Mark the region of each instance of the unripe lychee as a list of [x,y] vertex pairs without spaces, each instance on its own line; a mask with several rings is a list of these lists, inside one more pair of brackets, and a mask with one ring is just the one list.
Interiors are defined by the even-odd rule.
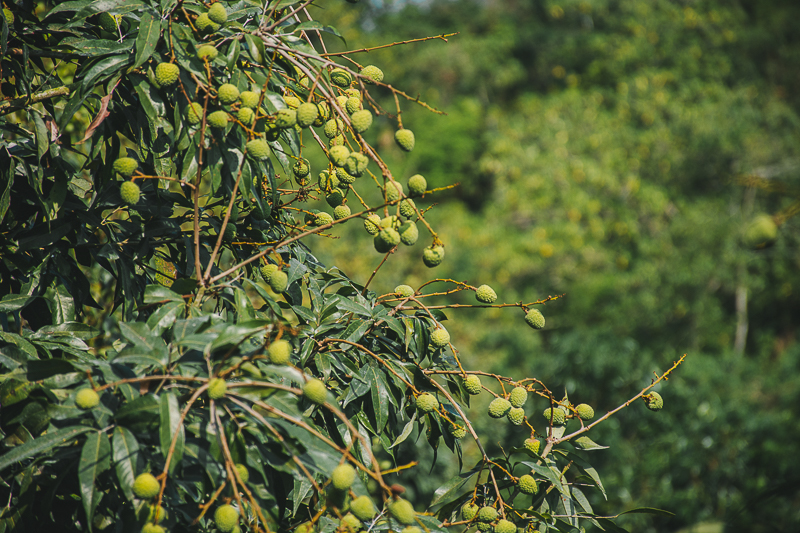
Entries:
[[333,212],[333,216],[335,220],[339,220],[347,217],[351,215],[351,210],[349,206],[345,204],[336,206]]
[[356,472],[354,468],[348,464],[345,463],[338,466],[333,470],[331,478],[332,486],[338,490],[347,490],[353,483],[356,476]]
[[255,117],[255,112],[251,109],[246,107],[242,107],[237,113],[237,118],[240,122],[246,126],[250,126],[253,122]]
[[447,426],[450,433],[454,439],[460,439],[467,435],[467,430],[465,426],[451,424]]
[[202,32],[209,32],[207,33],[215,32],[219,30],[221,26],[217,23],[213,21],[209,18],[208,13],[202,13],[196,18],[195,24],[198,30]]
[[343,202],[344,198],[343,192],[339,188],[334,188],[331,192],[326,195],[326,201],[330,207],[334,207],[338,206]]
[[[346,168],[342,168],[336,167],[336,175],[340,182],[344,184],[350,184],[355,181],[356,177],[349,174],[345,169]],[[350,158],[347,159],[350,161]]]
[[363,106],[362,102],[360,98],[348,98],[345,104],[345,109],[348,114],[352,115],[356,113],[361,110],[362,110]]
[[353,176],[360,177],[366,170],[370,161],[367,156],[360,152],[352,152],[348,157],[344,167],[347,172]]
[[450,335],[445,328],[437,328],[431,332],[430,339],[433,346],[437,348],[441,348],[447,346],[450,342]]
[[363,80],[367,83],[381,82],[384,77],[382,70],[376,66],[372,65],[368,65],[361,69],[360,74],[368,79]]
[[247,483],[249,479],[249,472],[245,464],[236,463],[234,467],[239,477],[243,483]]
[[209,381],[208,394],[210,399],[217,400],[225,396],[227,389],[227,385],[224,379],[218,378],[214,378]]
[[525,448],[534,453],[538,454],[540,447],[540,440],[532,438],[527,438],[523,445]]
[[332,146],[329,151],[329,159],[335,166],[340,167],[344,167],[350,154],[350,150],[346,146]]
[[658,392],[651,392],[642,397],[646,404],[647,408],[653,411],[657,411],[662,409],[664,404],[663,399]]
[[330,76],[331,81],[333,84],[343,88],[349,87],[352,82],[352,77],[349,72],[341,68],[336,68],[331,71]]
[[314,222],[314,226],[322,226],[333,223],[334,219],[329,213],[325,212],[320,212],[315,215]]
[[330,108],[327,102],[322,101],[317,104],[318,112],[318,116],[314,124],[315,127],[319,127],[323,126],[326,121],[330,118]]
[[409,525],[414,523],[416,514],[411,503],[404,499],[398,499],[389,503],[388,506],[389,513],[400,523],[404,525]]
[[239,519],[239,511],[232,506],[226,504],[217,508],[214,514],[214,521],[217,527],[221,532],[226,533],[231,532],[238,523]]
[[170,86],[176,83],[179,77],[180,71],[179,66],[172,63],[159,63],[155,69],[155,75],[157,83],[162,87]]
[[263,160],[268,158],[270,153],[270,148],[268,144],[265,140],[259,138],[249,141],[246,145],[247,153],[255,159]]
[[477,522],[476,526],[478,531],[482,533],[486,533],[492,530],[492,525],[489,523],[481,522]]
[[404,285],[399,285],[395,287],[394,294],[398,297],[403,298],[407,298],[413,296],[415,292],[413,288],[408,285],[402,284]]
[[92,388],[83,388],[77,392],[75,399],[75,404],[81,409],[87,410],[96,407],[99,403],[99,395]]
[[510,410],[512,408],[510,403],[505,398],[499,397],[491,401],[488,408],[488,414],[493,418],[501,418],[507,414]]
[[564,413],[561,409],[557,408],[553,409],[552,408],[548,408],[544,410],[543,415],[548,423],[552,420],[552,425],[563,425],[565,422],[565,417]]
[[274,364],[281,365],[288,364],[291,358],[292,348],[290,343],[285,340],[277,340],[270,344],[268,351],[270,361]]
[[126,178],[130,178],[134,173],[138,167],[138,163],[135,159],[128,157],[122,157],[115,160],[113,164],[113,170],[121,175]]
[[211,113],[207,116],[207,124],[213,128],[221,129],[226,127],[228,123],[229,119],[228,113],[222,110],[218,110]]
[[415,205],[412,199],[406,199],[401,201],[399,205],[399,212],[403,217],[410,218],[416,215],[415,209]]
[[496,509],[492,507],[488,506],[484,506],[478,511],[477,515],[477,519],[482,522],[492,522],[497,519],[498,513]]
[[509,396],[509,400],[512,406],[516,408],[522,407],[527,400],[528,394],[527,390],[523,387],[515,387],[511,392]]
[[375,506],[369,496],[362,495],[353,500],[350,505],[350,512],[357,518],[362,521],[367,521],[372,519],[375,514]]
[[360,530],[362,526],[362,522],[352,514],[348,513],[340,519],[339,527],[347,533],[356,533]]
[[420,174],[416,174],[409,178],[408,183],[409,196],[414,196],[414,197],[423,195],[426,191],[427,187],[427,182],[425,178]]
[[288,286],[288,276],[284,271],[278,270],[270,276],[269,284],[272,291],[279,294],[284,292]]
[[329,147],[340,146],[344,145],[345,141],[345,139],[343,135],[336,135],[336,136],[330,139],[328,143]]
[[396,229],[390,228],[382,228],[374,238],[373,243],[376,250],[380,253],[388,253],[392,248],[400,243],[400,236]]
[[395,136],[395,140],[399,147],[405,151],[408,152],[412,151],[415,145],[415,137],[413,131],[406,129],[401,129],[396,131]]
[[283,129],[287,129],[292,127],[297,123],[296,111],[292,109],[279,109],[276,114],[275,125],[279,128]]
[[468,502],[462,506],[461,511],[462,516],[466,521],[470,521],[474,519],[477,515],[480,508],[475,504],[471,502]]
[[445,252],[443,247],[439,245],[435,245],[425,249],[423,252],[423,262],[427,267],[431,268],[437,266],[442,262],[444,258]]
[[338,105],[341,109],[345,109],[348,96],[344,95],[340,95],[336,97],[336,101]]
[[138,185],[131,181],[126,181],[121,184],[120,189],[120,195],[124,203],[128,205],[134,205],[139,202],[140,196],[140,189]]
[[743,239],[746,246],[753,248],[763,248],[772,243],[777,239],[778,231],[778,227],[775,222],[773,217],[766,214],[759,214],[750,220],[745,230]]
[[542,329],[545,324],[545,319],[542,314],[539,310],[534,308],[529,310],[525,316],[525,320],[528,325],[535,329]]
[[156,524],[167,519],[168,518],[168,514],[166,510],[163,506],[157,505],[150,505],[149,508],[148,521],[152,523]]
[[403,529],[402,529],[400,533],[422,533],[422,531],[419,527],[413,526],[408,526]]
[[192,125],[198,124],[202,121],[203,113],[203,106],[196,102],[194,102],[185,108],[185,116],[187,121]]
[[277,265],[270,263],[261,267],[260,271],[263,279],[268,283],[273,273],[277,271],[279,268]]
[[302,127],[307,127],[312,125],[317,118],[319,113],[317,106],[312,103],[304,103],[300,105],[296,111],[297,124]]
[[333,119],[329,120],[325,123],[323,130],[324,135],[329,139],[331,139],[342,133],[344,130],[344,124],[342,120],[338,118]]
[[419,231],[415,223],[411,221],[408,221],[402,224],[398,230],[400,237],[401,242],[405,245],[410,246],[414,245],[417,241],[419,236]]
[[310,166],[307,160],[303,159],[298,159],[293,166],[292,170],[295,176],[299,178],[303,178],[309,175],[310,171]]
[[481,382],[479,376],[475,375],[469,375],[463,382],[465,388],[469,394],[474,395],[480,394],[482,387]]
[[223,25],[227,20],[227,13],[224,6],[221,2],[217,2],[210,7],[208,11],[208,15],[209,19],[218,24]]
[[494,527],[494,533],[516,533],[517,528],[514,523],[506,519],[500,519]]
[[354,130],[359,133],[362,133],[368,130],[371,125],[372,125],[373,119],[372,113],[368,110],[362,110],[354,112],[351,116],[351,123]]
[[476,293],[476,298],[479,302],[484,303],[491,304],[497,300],[497,295],[495,291],[488,285],[484,284],[477,288]]
[[594,416],[594,409],[590,405],[586,404],[580,404],[575,407],[578,416],[583,420],[591,420]]
[[136,477],[132,488],[135,495],[141,499],[150,499],[156,496],[160,490],[160,484],[152,474],[148,473],[143,473]]
[[537,492],[538,488],[537,484],[534,478],[530,475],[527,474],[520,477],[518,482],[518,486],[521,492],[525,494],[534,494]]
[[297,109],[302,103],[297,97],[289,95],[285,95],[287,96],[283,96],[283,100],[289,109]]
[[218,89],[218,98],[221,103],[226,104],[231,104],[235,102],[239,99],[240,94],[238,89],[235,85],[228,83],[221,85]]
[[361,99],[361,93],[359,89],[355,88],[349,88],[344,91],[344,95],[345,94],[347,98],[357,98]]
[[517,425],[521,425],[523,422],[525,417],[525,413],[523,408],[512,407],[507,414],[508,419],[512,424]]
[[400,199],[402,195],[402,185],[395,181],[387,181],[385,189],[386,198],[387,202],[392,202],[396,201]]
[[380,228],[387,228],[398,229],[400,225],[400,222],[397,216],[391,215],[382,219],[380,223]]
[[141,528],[141,533],[166,533],[163,527],[154,523],[148,522]]
[[241,106],[247,108],[254,109],[258,107],[260,97],[259,93],[252,91],[242,91],[239,96]]
[[315,404],[324,404],[327,398],[327,389],[323,382],[318,379],[311,379],[303,385],[303,395]]
[[439,403],[435,396],[429,393],[424,393],[416,398],[416,406],[421,412],[425,413],[429,413],[438,409]]
[[371,235],[376,235],[380,230],[380,226],[381,219],[379,215],[375,214],[370,214],[368,218],[364,220],[364,226],[367,232]]
[[323,170],[318,177],[318,185],[321,191],[328,192],[339,186],[339,181],[337,175],[327,170]]

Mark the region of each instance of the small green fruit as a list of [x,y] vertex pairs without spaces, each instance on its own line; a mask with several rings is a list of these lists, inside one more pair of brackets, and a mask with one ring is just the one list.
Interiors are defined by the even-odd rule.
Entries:
[[422,531],[419,527],[413,526],[409,526],[400,531],[402,532],[400,533],[422,533]]
[[419,236],[419,231],[415,223],[411,221],[407,221],[403,225],[402,224],[398,230],[400,237],[401,242],[405,245],[410,246],[414,245],[417,241]]
[[284,292],[288,286],[288,276],[284,271],[279,270],[271,274],[269,282],[270,287],[274,292],[279,294]]
[[[336,167],[336,175],[340,182],[344,184],[350,184],[355,181],[356,177],[349,174],[345,169],[346,168],[342,168]],[[347,159],[350,161],[350,158]]]
[[416,174],[409,178],[408,185],[409,195],[414,197],[423,195],[426,191],[427,187],[427,182],[425,178],[420,174]]
[[663,399],[658,392],[651,392],[648,394],[643,396],[643,400],[645,401],[647,408],[653,411],[657,411],[662,409],[664,404]]
[[337,118],[326,121],[323,129],[323,133],[329,140],[341,134],[344,130],[344,124],[341,119]]
[[210,20],[220,25],[224,24],[227,20],[227,13],[224,6],[221,2],[217,2],[210,7],[208,11],[208,16]]
[[430,339],[434,347],[438,348],[442,348],[446,346],[450,343],[450,335],[445,328],[437,328],[431,332]]
[[120,195],[124,203],[128,205],[134,205],[139,202],[140,196],[140,189],[138,185],[131,181],[126,181],[121,184],[120,189]]
[[319,114],[317,105],[310,103],[303,103],[297,108],[296,112],[297,124],[301,127],[309,127],[315,122]]
[[488,414],[493,418],[501,418],[507,414],[512,407],[509,401],[501,397],[493,399],[489,405],[488,410]]
[[176,83],[179,77],[180,71],[179,67],[177,65],[170,63],[161,63],[156,66],[155,75],[157,83],[162,87],[170,86]]
[[333,212],[333,216],[335,220],[339,220],[347,217],[351,215],[351,210],[349,206],[345,204],[336,206]]
[[214,60],[218,56],[218,52],[217,48],[212,45],[207,44],[200,46],[197,50],[197,57],[202,60],[206,59],[210,62]]
[[309,175],[310,171],[310,167],[308,161],[304,159],[300,159],[296,161],[292,168],[294,175],[298,178],[304,178]]
[[320,212],[315,215],[314,221],[314,225],[318,227],[330,224],[334,222],[333,217],[329,213],[325,212]]
[[254,109],[258,107],[260,97],[259,93],[251,91],[244,91],[240,93],[239,97],[242,108],[243,107]]
[[476,293],[476,298],[479,302],[489,304],[494,303],[497,299],[497,295],[495,291],[489,286],[484,284],[477,288]]
[[273,273],[276,272],[279,268],[277,265],[270,263],[261,267],[260,271],[263,279],[268,283]]
[[360,98],[348,98],[345,104],[345,109],[348,114],[352,115],[356,113],[361,110],[362,110],[363,106],[362,102]]
[[538,488],[537,484],[534,478],[530,475],[527,474],[520,477],[518,482],[518,486],[521,492],[525,494],[534,494],[537,492]]
[[525,413],[523,408],[512,407],[507,414],[508,420],[513,424],[518,426],[524,423]]
[[454,439],[460,439],[467,435],[467,430],[465,426],[451,424],[447,426],[450,433]]
[[339,185],[339,180],[336,174],[328,171],[329,170],[323,170],[318,177],[318,185],[321,191],[328,192],[338,187]]
[[290,109],[279,109],[276,114],[275,124],[277,128],[283,129],[287,129],[293,127],[297,122],[296,110]]
[[423,262],[427,267],[431,268],[437,266],[442,263],[445,253],[444,247],[439,245],[435,245],[428,248],[423,251]]
[[744,234],[744,243],[751,248],[763,248],[771,244],[777,239],[778,233],[778,227],[772,217],[766,214],[761,214],[756,216],[749,222]]
[[185,108],[185,116],[187,121],[192,125],[198,124],[202,121],[203,113],[203,106],[196,102],[194,102]]
[[345,139],[343,135],[336,135],[336,136],[330,139],[328,143],[329,147],[339,146],[343,146],[345,142]]
[[364,220],[364,226],[367,232],[371,235],[376,235],[380,231],[380,227],[381,217],[376,214],[370,214],[367,219]]
[[237,463],[234,466],[239,477],[243,483],[247,483],[249,479],[249,472],[246,465]]
[[300,106],[302,102],[297,98],[293,96],[289,95],[283,97],[283,99],[289,109],[296,109]]
[[380,253],[386,253],[399,244],[401,240],[399,233],[394,228],[382,228],[374,238],[373,243],[376,250]]
[[350,505],[350,512],[357,518],[362,521],[367,521],[372,519],[375,514],[375,507],[371,499],[367,496],[362,495],[353,500]]
[[414,201],[410,199],[406,199],[401,201],[399,205],[399,213],[404,217],[408,218],[412,218],[416,214]]
[[477,395],[482,391],[482,387],[480,378],[476,375],[469,375],[463,382],[465,388],[470,395]]
[[352,152],[348,157],[344,168],[351,176],[360,177],[365,172],[369,164],[369,160],[367,156],[360,152]]
[[163,527],[159,525],[152,523],[147,522],[141,529],[141,533],[166,533]]
[[407,152],[412,151],[415,145],[415,137],[413,131],[406,129],[401,129],[396,131],[395,136],[395,140],[399,147],[403,150]]
[[209,18],[208,13],[202,13],[196,18],[195,24],[198,30],[205,33],[211,33],[215,32],[219,30],[221,26],[217,23],[213,21]]
[[141,499],[150,499],[156,496],[160,490],[160,484],[152,474],[148,473],[143,473],[136,477],[132,488],[135,495]]
[[210,399],[216,400],[220,399],[224,397],[227,390],[227,385],[224,379],[218,378],[214,378],[209,381],[208,394]]
[[251,109],[246,107],[242,107],[237,113],[237,118],[240,122],[246,126],[250,126],[253,122],[255,117],[255,112]]
[[416,405],[417,409],[424,413],[429,413],[434,411],[438,409],[439,403],[435,396],[429,393],[424,393],[416,398]]
[[221,532],[226,533],[231,532],[238,523],[239,519],[239,511],[232,506],[226,504],[217,508],[214,514],[214,521],[217,527]]
[[518,408],[523,406],[527,400],[528,394],[527,390],[523,387],[515,387],[511,392],[509,396],[509,401],[513,407]]
[[352,514],[349,513],[342,517],[339,524],[342,529],[347,533],[356,533],[360,530],[362,526],[362,522]]
[[149,510],[148,521],[152,523],[157,524],[162,521],[168,518],[168,514],[166,510],[163,506],[150,505]]
[[218,90],[218,98],[221,103],[226,104],[231,104],[235,102],[239,99],[240,94],[238,88],[234,85],[227,83],[220,86]]
[[594,409],[590,405],[586,404],[578,404],[575,409],[578,415],[581,419],[586,421],[590,420],[594,418]]
[[386,201],[389,203],[394,202],[400,199],[403,193],[401,184],[397,182],[393,181],[387,181],[385,188]]
[[341,464],[334,469],[331,477],[332,485],[336,490],[347,490],[353,483],[356,476],[356,472],[354,468],[348,464]]
[[360,70],[360,74],[366,77],[365,82],[368,83],[382,82],[384,75],[381,69],[373,65],[369,65]]
[[354,130],[359,133],[362,133],[368,130],[371,125],[372,125],[373,119],[372,113],[368,110],[362,110],[354,112],[351,116],[351,123]]
[[207,124],[213,128],[220,129],[224,128],[227,126],[229,119],[228,113],[222,110],[218,110],[211,113],[207,116]]
[[416,514],[411,503],[404,499],[398,499],[389,503],[388,506],[389,513],[399,522],[404,525],[410,525],[414,523]]
[[331,192],[326,195],[326,201],[329,206],[334,207],[341,205],[344,199],[343,193],[339,188],[334,188]]
[[497,519],[498,513],[496,509],[492,507],[488,506],[484,506],[478,511],[477,515],[477,519],[482,522],[486,522],[487,523],[492,522]]
[[316,404],[324,404],[327,398],[327,389],[322,381],[315,379],[311,379],[303,385],[303,394],[312,402]]
[[335,166],[340,167],[344,167],[350,155],[350,150],[346,147],[342,145],[331,147],[329,151],[329,159]]
[[273,364],[282,365],[288,364],[291,358],[292,348],[290,342],[283,340],[276,340],[268,348],[269,359]]
[[506,519],[500,519],[494,527],[494,533],[516,533],[517,528],[514,523]]
[[130,178],[134,173],[138,167],[138,163],[135,159],[128,157],[122,157],[115,160],[113,164],[113,170],[121,175],[126,178]]
[[533,438],[529,438],[525,440],[523,445],[526,449],[536,454],[538,454],[540,447],[540,441]]
[[398,285],[394,290],[395,296],[402,298],[408,298],[414,295],[415,292],[413,288],[408,285]]
[[466,521],[470,521],[474,519],[477,515],[480,508],[475,504],[471,502],[468,502],[462,506],[461,510],[462,516]]
[[525,320],[528,325],[535,329],[542,329],[545,324],[545,319],[542,314],[539,310],[534,308],[528,311],[525,317]]
[[361,93],[359,89],[355,88],[349,88],[344,91],[345,94],[347,98],[356,98],[361,99]]
[[566,419],[564,413],[561,409],[557,408],[553,409],[552,408],[548,408],[544,410],[543,415],[548,423],[552,420],[552,424],[555,426],[562,425],[564,424]]
[[352,77],[349,72],[341,68],[336,68],[331,71],[330,76],[331,82],[335,85],[340,87],[345,88],[350,86],[352,82]]
[[247,153],[255,159],[263,160],[268,158],[270,153],[270,148],[268,144],[265,140],[259,138],[249,141],[246,145]]
[[85,410],[94,408],[98,405],[100,399],[98,393],[90,388],[85,388],[78,391],[75,398],[75,402],[78,407]]

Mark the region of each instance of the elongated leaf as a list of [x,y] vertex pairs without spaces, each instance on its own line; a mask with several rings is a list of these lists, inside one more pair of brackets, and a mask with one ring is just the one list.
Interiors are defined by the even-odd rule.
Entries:
[[150,58],[158,42],[161,32],[161,24],[159,19],[146,12],[142,16],[140,22],[138,35],[136,41],[136,56],[133,68],[137,68]]
[[473,478],[480,473],[480,469],[478,468],[468,472],[464,472],[452,478],[446,483],[437,489],[433,499],[429,508],[434,509],[439,506],[445,504],[454,499],[458,496],[465,484],[470,483]]
[[651,514],[665,516],[675,516],[675,514],[668,511],[655,508],[643,507],[627,510],[619,515],[632,514]]
[[413,430],[416,419],[417,414],[416,410],[411,420],[407,423],[400,435],[395,440],[390,447],[390,449],[395,447],[400,444],[406,440]]
[[116,473],[120,485],[127,499],[132,501],[134,498],[132,487],[136,476],[136,466],[139,450],[138,442],[133,434],[127,429],[123,427],[117,426],[114,430],[112,437],[112,450]]
[[81,495],[88,522],[91,524],[95,508],[102,498],[103,493],[95,488],[97,477],[110,467],[111,449],[106,433],[96,431],[89,434],[82,448],[78,473]]
[[23,445],[16,447],[3,455],[0,459],[0,471],[15,463],[44,453],[57,446],[67,444],[71,444],[74,438],[82,434],[91,431],[95,428],[79,426],[73,426],[48,433]]
[[160,399],[160,423],[159,434],[162,453],[166,459],[173,439],[177,439],[172,459],[168,470],[172,472],[180,462],[183,455],[185,436],[184,428],[180,421],[180,411],[177,398],[172,391],[166,393],[162,393]]

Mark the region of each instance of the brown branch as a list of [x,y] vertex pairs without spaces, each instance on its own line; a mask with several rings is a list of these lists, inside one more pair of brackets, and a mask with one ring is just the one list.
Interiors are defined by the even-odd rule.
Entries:
[[7,114],[27,106],[31,104],[36,103],[59,96],[66,96],[70,94],[69,88],[65,87],[56,87],[58,88],[49,89],[32,95],[28,97],[22,97],[5,101],[0,104],[0,114]]

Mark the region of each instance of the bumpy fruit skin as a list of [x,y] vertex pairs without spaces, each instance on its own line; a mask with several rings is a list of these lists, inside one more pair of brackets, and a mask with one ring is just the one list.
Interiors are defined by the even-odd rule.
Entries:
[[361,93],[359,89],[355,88],[349,88],[344,91],[345,96],[348,98],[357,98],[361,99]]
[[409,526],[400,531],[402,532],[400,533],[422,533],[422,531],[419,527],[413,526]]
[[394,292],[396,296],[403,298],[407,298],[413,296],[415,292],[411,286],[403,284],[404,285],[399,285],[395,288]]
[[78,391],[75,398],[75,402],[77,406],[81,409],[91,409],[95,407],[99,404],[99,395],[93,389],[85,388]]
[[347,205],[339,205],[334,208],[333,214],[334,220],[339,220],[347,217],[351,215],[351,208]]
[[322,226],[330,224],[334,221],[332,216],[326,212],[320,212],[315,215],[314,222],[314,226]]
[[497,295],[495,291],[488,285],[484,284],[477,288],[476,293],[476,298],[479,302],[489,304],[494,303],[497,299]]
[[367,232],[371,235],[376,235],[380,230],[380,225],[381,219],[379,215],[375,214],[370,214],[368,218],[364,220],[364,226]]
[[353,500],[350,505],[350,512],[357,518],[362,521],[367,521],[372,519],[375,514],[375,508],[371,499],[367,496],[362,495]]
[[159,525],[152,523],[147,523],[141,528],[141,533],[164,533],[165,531],[163,527]]
[[419,231],[415,223],[410,221],[408,221],[401,225],[398,231],[400,234],[400,238],[401,242],[405,245],[410,246],[414,245],[417,241],[419,236]]
[[512,408],[510,403],[506,399],[502,398],[495,398],[489,405],[488,410],[488,414],[493,418],[501,418],[507,414],[510,410]]
[[343,135],[336,135],[336,136],[330,139],[328,145],[329,143],[329,147],[340,146],[344,145],[345,141],[345,139]]
[[255,109],[258,105],[260,97],[259,93],[251,91],[242,91],[239,97],[241,106],[246,108]]
[[121,184],[120,189],[120,195],[124,203],[128,205],[134,205],[139,202],[140,196],[140,187],[133,182],[129,181],[126,181]]
[[404,499],[399,499],[389,503],[388,506],[389,513],[399,522],[404,525],[410,525],[414,523],[416,514],[411,503]]
[[393,181],[388,181],[385,187],[385,191],[387,202],[394,202],[400,199],[402,195],[402,186],[400,183]]
[[115,160],[113,164],[113,170],[121,175],[126,178],[130,178],[138,167],[138,163],[135,159],[128,157],[123,157]]
[[300,106],[301,102],[299,99],[293,96],[289,95],[283,97],[283,99],[289,109],[296,109]]
[[438,409],[439,403],[435,396],[429,393],[424,393],[416,398],[416,405],[417,409],[424,413],[429,413],[434,411]]
[[203,113],[203,106],[197,102],[193,102],[186,108],[185,113],[186,120],[192,125],[198,124],[202,121]]
[[423,251],[423,262],[427,267],[431,268],[439,265],[443,261],[445,253],[442,246],[437,245],[427,248]]
[[748,247],[757,249],[765,247],[771,244],[777,239],[778,231],[778,227],[772,217],[766,214],[760,214],[751,219],[747,226],[744,235],[744,242]]
[[275,124],[278,128],[283,129],[287,129],[293,127],[297,122],[296,110],[291,109],[282,109],[277,111],[276,115]]
[[523,445],[525,448],[534,453],[538,454],[540,447],[540,440],[532,438],[527,438]]
[[380,253],[386,253],[399,244],[401,240],[399,233],[394,228],[384,228],[374,237],[373,243],[376,250]]
[[234,465],[234,466],[239,477],[243,483],[247,483],[249,479],[249,472],[246,466],[238,463]]
[[280,268],[276,265],[271,263],[265,265],[261,267],[261,274],[263,279],[268,283],[270,282],[271,276]]
[[471,502],[468,502],[462,506],[461,511],[462,516],[465,520],[470,521],[474,519],[477,515],[480,508],[475,504]]
[[530,475],[527,474],[520,477],[518,482],[518,486],[521,492],[525,494],[534,494],[537,492],[538,488],[537,484],[534,478]]
[[274,292],[279,294],[284,292],[288,286],[288,276],[284,271],[278,270],[271,275],[269,282],[270,287]]
[[227,385],[224,379],[219,378],[215,378],[210,380],[209,384],[208,393],[210,399],[217,400],[224,397],[227,390]]
[[323,132],[327,139],[331,139],[342,133],[344,130],[344,124],[340,118],[336,118],[327,121],[323,128]]
[[415,209],[415,205],[412,199],[404,199],[399,205],[399,212],[403,217],[410,218],[416,215]]
[[319,114],[318,107],[312,103],[302,103],[296,111],[297,122],[299,126],[304,127],[312,126]]
[[168,514],[166,510],[162,506],[150,505],[149,510],[148,521],[156,524],[168,518]]
[[156,496],[160,489],[160,485],[156,478],[151,473],[143,473],[136,477],[132,488],[135,495],[141,499],[150,499]]
[[322,381],[315,379],[311,379],[303,385],[303,394],[312,402],[316,404],[324,404],[327,398],[327,389]]
[[274,364],[283,365],[288,364],[291,358],[292,348],[290,342],[283,340],[274,341],[269,347],[268,352],[270,361]]
[[450,335],[445,328],[436,328],[431,334],[430,338],[431,342],[435,347],[440,348],[444,347],[448,345],[450,341]]
[[450,433],[454,439],[460,439],[466,436],[467,432],[466,426],[458,425],[454,425],[452,424],[447,427]]
[[331,71],[330,76],[331,82],[335,85],[339,87],[345,88],[350,86],[352,82],[352,77],[349,72],[340,68],[336,68]]
[[207,116],[207,124],[213,128],[221,129],[226,127],[229,119],[228,113],[222,110],[218,110],[211,113]]
[[480,378],[476,375],[469,375],[464,381],[464,386],[468,393],[472,395],[476,395],[481,393],[482,388]]
[[318,177],[318,185],[321,191],[328,192],[338,187],[339,183],[338,176],[334,173],[332,173],[327,170],[323,170]]
[[265,140],[261,139],[253,139],[246,144],[247,153],[255,159],[263,160],[268,158],[270,153],[270,148],[268,144]]
[[364,81],[368,83],[381,82],[384,77],[382,70],[376,66],[372,65],[368,65],[361,69],[360,74],[366,77]]
[[180,71],[179,67],[177,65],[170,63],[161,63],[156,66],[155,75],[157,83],[162,87],[170,86],[176,83],[179,77]]
[[242,107],[237,113],[237,119],[241,122],[246,126],[250,126],[253,122],[255,117],[255,112],[251,109],[246,107]]
[[226,104],[231,104],[235,102],[239,99],[240,94],[238,88],[234,85],[227,83],[220,86],[218,90],[218,98],[221,103]]
[[525,319],[526,323],[531,327],[535,329],[542,329],[545,324],[545,319],[541,312],[537,309],[532,309],[527,312]]
[[655,392],[651,392],[648,394],[643,396],[643,400],[645,401],[647,408],[653,411],[657,411],[662,409],[664,404],[663,399],[659,393]]
[[575,407],[578,416],[583,420],[590,420],[594,418],[594,409],[590,405],[586,404],[580,404]]
[[401,129],[396,131],[395,136],[395,140],[399,147],[403,150],[407,152],[412,151],[415,145],[415,137],[413,131],[406,129]]
[[202,60],[207,58],[209,62],[213,61],[218,55],[218,49],[212,45],[201,45],[197,50],[197,57]]
[[345,164],[345,170],[351,175],[355,177],[360,177],[367,169],[369,162],[367,156],[359,152],[352,152],[349,156]]
[[508,419],[512,424],[517,425],[521,425],[523,422],[525,417],[525,413],[523,408],[512,407],[507,414]]
[[501,519],[494,527],[494,533],[516,533],[516,525],[512,522],[505,519]]
[[544,410],[543,415],[548,423],[552,420],[552,425],[563,425],[565,422],[565,417],[564,413],[561,409],[557,408],[554,409],[548,408]]
[[485,533],[491,530],[492,528],[491,523],[479,522],[476,525],[477,529],[483,533]]
[[222,505],[215,510],[214,517],[214,521],[217,527],[221,532],[226,533],[232,531],[234,527],[238,524],[239,518],[239,513],[237,509],[230,505]]
[[344,146],[340,145],[331,147],[329,151],[329,159],[335,166],[340,167],[344,167],[350,155],[350,150]]
[[340,527],[347,533],[357,533],[361,528],[362,522],[352,514],[348,512],[340,521]]
[[341,464],[333,470],[331,478],[332,486],[338,490],[346,490],[352,485],[355,479],[356,473],[355,469],[348,464]]
[[345,104],[345,109],[348,114],[352,115],[359,111],[363,108],[362,102],[360,98],[348,98]]
[[304,159],[300,159],[293,165],[292,170],[294,174],[297,178],[303,178],[309,175],[310,171],[310,167],[308,161]]
[[215,32],[219,30],[221,26],[217,23],[211,20],[207,13],[201,13],[197,18],[195,22],[196,27],[202,32]]
[[[336,167],[336,175],[340,182],[344,184],[350,184],[355,181],[356,177],[351,175],[344,168],[340,168]],[[347,159],[350,161],[350,158]]]
[[491,522],[497,519],[498,513],[496,509],[492,507],[488,506],[484,506],[478,511],[477,515],[477,519],[481,522]]
[[221,2],[217,2],[209,8],[208,13],[209,19],[218,24],[223,25],[227,20],[227,13],[224,6]]
[[414,197],[423,195],[426,191],[427,187],[427,181],[421,174],[417,174],[410,177],[408,181],[408,185],[409,195]]
[[519,408],[523,406],[527,400],[528,394],[527,390],[523,387],[515,387],[511,392],[509,396],[509,400],[512,406],[516,408]]
[[371,125],[372,125],[373,119],[372,113],[368,110],[362,110],[354,112],[351,116],[351,123],[354,130],[359,133],[362,133],[368,130]]
[[343,193],[339,188],[334,188],[330,193],[326,195],[326,201],[330,207],[336,207],[342,204],[344,197]]

